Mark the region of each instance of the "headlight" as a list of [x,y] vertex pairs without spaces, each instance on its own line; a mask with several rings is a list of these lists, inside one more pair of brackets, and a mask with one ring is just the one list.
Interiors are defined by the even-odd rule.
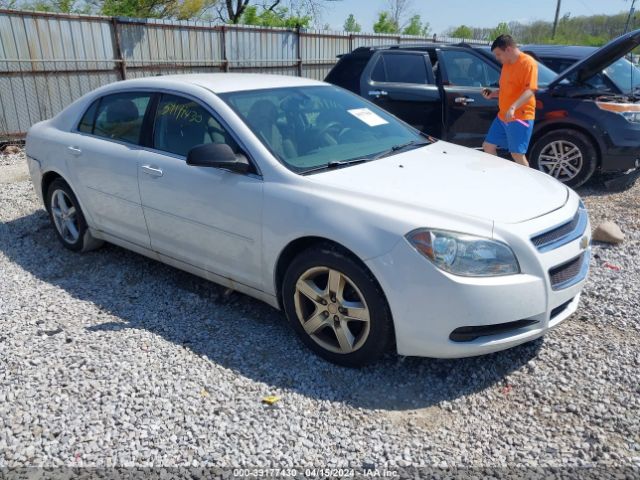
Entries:
[[628,121],[634,123],[640,123],[640,106],[637,104],[623,103],[605,102],[597,101],[596,104],[600,109],[620,114]]
[[410,232],[406,237],[413,247],[427,258],[439,268],[452,274],[464,276],[499,276],[519,273],[520,269],[516,258],[510,247],[503,243],[486,238],[446,231],[425,229],[420,229]]
[[635,111],[637,112],[623,112],[622,114],[627,120],[628,121],[634,123],[640,123],[640,111]]

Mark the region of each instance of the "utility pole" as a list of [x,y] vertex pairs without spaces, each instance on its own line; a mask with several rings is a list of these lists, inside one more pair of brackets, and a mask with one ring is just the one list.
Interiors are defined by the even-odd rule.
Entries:
[[623,34],[627,32],[629,28],[631,20],[633,16],[635,11],[634,7],[636,0],[632,0],[632,1],[628,17],[626,22],[625,27]]
[[557,26],[559,21],[559,17],[561,6],[561,0],[557,0],[557,4],[556,9],[554,22],[553,27],[552,35],[552,39],[554,39],[556,34]]

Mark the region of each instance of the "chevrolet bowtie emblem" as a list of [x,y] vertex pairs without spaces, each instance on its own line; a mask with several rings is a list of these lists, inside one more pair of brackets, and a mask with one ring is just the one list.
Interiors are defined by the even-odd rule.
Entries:
[[581,249],[585,249],[587,248],[589,244],[589,240],[587,236],[583,236],[580,242],[580,245]]

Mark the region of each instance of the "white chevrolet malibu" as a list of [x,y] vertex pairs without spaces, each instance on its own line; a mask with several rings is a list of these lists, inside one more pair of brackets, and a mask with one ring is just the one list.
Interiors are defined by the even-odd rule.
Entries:
[[308,347],[329,361],[355,367],[374,360],[391,347],[404,356],[461,357],[499,351],[539,337],[575,312],[588,270],[590,233],[588,216],[577,194],[547,175],[486,154],[430,138],[358,96],[325,83],[293,77],[243,74],[201,74],[138,79],[111,84],[85,95],[51,119],[34,125],[28,133],[26,147],[31,177],[63,246],[82,252],[108,241],[262,300],[284,311],[292,327]]

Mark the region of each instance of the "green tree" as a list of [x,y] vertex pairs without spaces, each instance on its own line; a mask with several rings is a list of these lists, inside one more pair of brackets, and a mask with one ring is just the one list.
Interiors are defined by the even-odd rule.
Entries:
[[355,32],[353,33],[361,32],[361,26],[355,19],[354,15],[350,14],[344,23],[344,31],[349,32]]
[[373,24],[373,29],[375,33],[399,33],[399,27],[397,23],[393,20],[389,12],[383,11],[378,14],[378,20]]
[[268,9],[262,8],[260,11],[257,6],[248,6],[239,21],[240,24],[255,25],[263,26],[267,27],[308,28],[312,20],[311,16],[300,16],[292,14],[287,7],[279,7],[272,9]]
[[[22,3],[22,8],[39,11],[62,13],[90,13],[91,6],[87,4],[84,4],[77,0],[35,0],[35,1],[23,4]],[[19,4],[15,1],[9,0],[6,8],[17,8]],[[0,0],[0,8],[2,4]]]
[[510,35],[511,31],[507,23],[503,22],[500,22],[496,28],[491,30],[490,35],[490,39],[492,40],[496,38],[501,35],[506,34]]
[[451,32],[451,36],[456,38],[467,39],[471,39],[473,36],[473,32],[471,28],[465,25],[461,25]]
[[430,24],[427,22],[422,23],[421,16],[416,14],[410,20],[407,26],[403,29],[403,34],[410,35],[421,36],[425,37],[429,35],[430,31]]

